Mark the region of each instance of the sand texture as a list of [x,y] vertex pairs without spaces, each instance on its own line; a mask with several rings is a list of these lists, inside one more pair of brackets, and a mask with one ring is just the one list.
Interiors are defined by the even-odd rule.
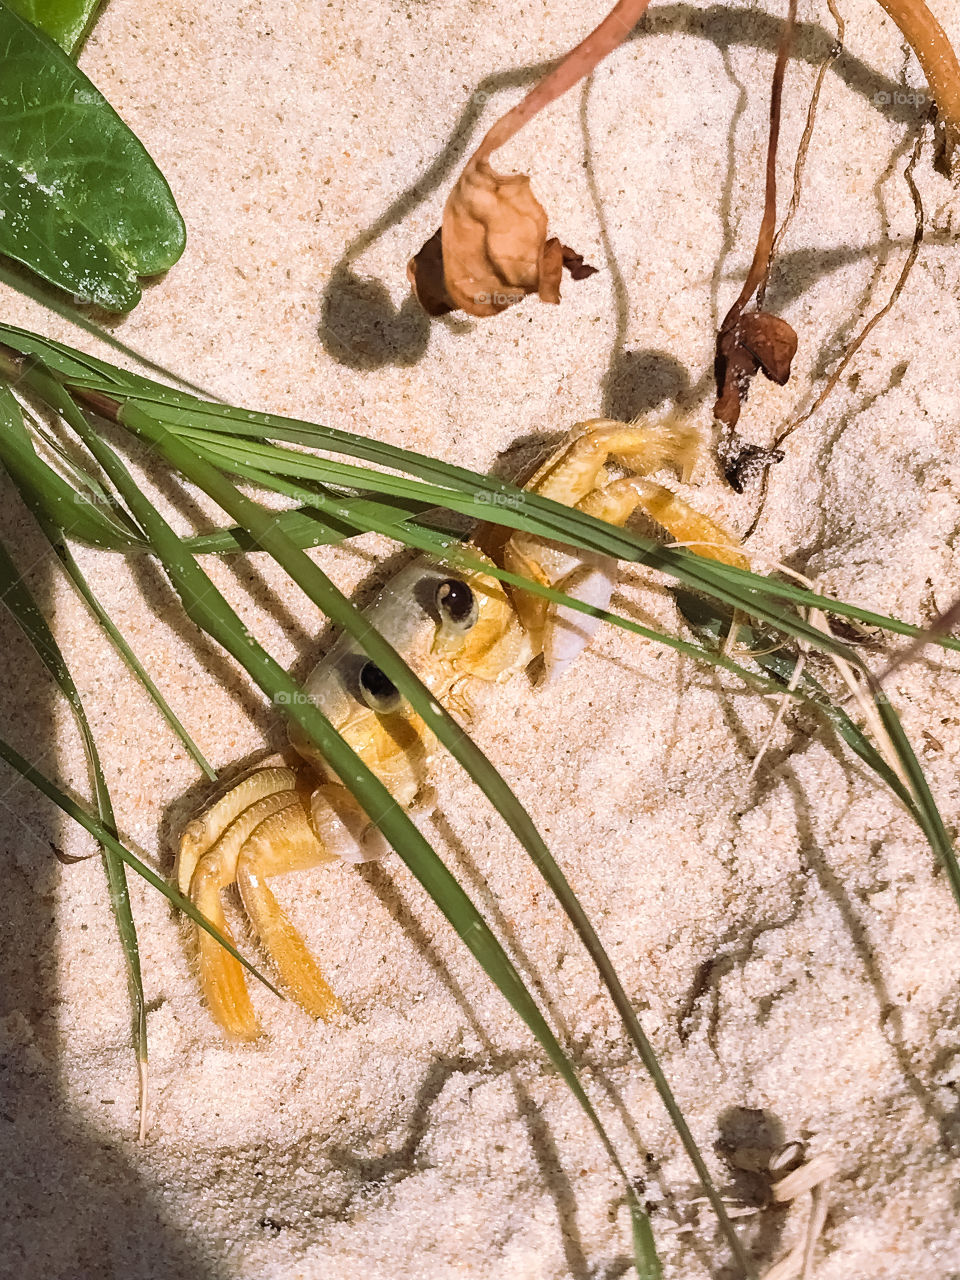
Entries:
[[[554,233],[600,268],[551,307],[530,299],[496,319],[427,321],[409,295],[404,264],[434,230],[458,167],[492,121],[602,16],[604,4],[372,0],[361,4],[109,2],[80,62],[163,167],[189,227],[185,256],[115,330],[130,344],[229,401],[338,426],[483,470],[515,471],[541,443],[596,415],[655,417],[675,407],[709,439],[715,326],[740,288],[759,226],[769,88],[781,7],[661,3],[593,78],[547,110],[497,157],[500,167],[530,172]],[[454,1280],[609,1280],[629,1273],[629,1224],[616,1181],[580,1108],[401,863],[296,873],[276,885],[344,1003],[345,1014],[325,1026],[258,989],[266,1037],[241,1047],[225,1043],[201,1002],[183,929],[159,894],[132,884],[150,1012],[150,1131],[139,1147],[126,980],[99,859],[61,867],[50,847],[87,854],[91,845],[5,770],[2,785],[4,924],[1,1274],[136,1280]],[[889,793],[809,713],[788,712],[754,780],[747,777],[777,704],[664,648],[607,627],[564,682],[537,689],[525,678],[475,692],[472,732],[531,812],[600,932],[717,1179],[736,1206],[755,1204],[756,1184],[724,1163],[716,1145],[802,1140],[837,1163],[815,1280],[956,1280],[960,1273],[958,1217],[958,911],[922,837]],[[954,192],[926,153],[918,169],[929,229],[898,307],[872,334],[823,410],[791,438],[750,549],[803,572],[840,597],[923,624],[958,594],[960,325]],[[767,300],[801,335],[793,380],[785,389],[758,380],[740,426],[762,443],[812,398],[859,325],[886,300],[914,234],[913,206],[902,176],[918,118],[921,71],[878,4],[843,0],[847,48],[826,78],[800,209],[778,260]],[[726,1250],[670,1123],[577,939],[505,825],[449,761],[437,765],[438,812],[425,829],[544,999],[631,1171],[642,1178],[669,1280],[734,1279]],[[177,830],[210,790],[63,580],[8,484],[0,524],[53,620],[97,733],[124,838],[168,872]],[[76,553],[104,601],[216,768],[229,774],[284,739],[281,720],[222,653],[190,627],[156,567],[79,547]],[[890,689],[953,833],[960,814],[960,687],[955,656],[936,653],[896,674]],[[4,622],[4,733],[33,760],[86,795],[86,771],[74,727],[25,641]],[[315,609],[261,555],[208,565],[217,583],[276,657],[303,675],[327,632]],[[835,32],[826,6],[804,3],[783,105],[783,202],[817,67]],[[392,544],[370,535],[315,556],[361,602],[404,561]],[[683,625],[661,580],[630,568],[615,599],[627,615],[677,631]],[[742,533],[757,502],[726,488],[708,451],[688,499]],[[741,1218],[762,1270],[799,1237],[804,1211],[800,1206]],[[216,512],[133,454],[146,489],[184,532]],[[3,317],[95,351],[93,340],[6,291]],[[939,20],[960,41],[960,5],[936,0]]]

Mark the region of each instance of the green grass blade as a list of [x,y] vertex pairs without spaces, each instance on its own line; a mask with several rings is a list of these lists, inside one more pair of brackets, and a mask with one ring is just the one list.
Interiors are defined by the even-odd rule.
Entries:
[[[68,400],[63,406],[65,416],[87,445],[149,537],[190,618],[221,644],[318,747],[432,898],[490,978],[533,1033],[587,1115],[634,1202],[635,1194],[614,1148],[573,1067],[513,965],[472,902],[425,839],[379,781],[296,684],[247,632],[239,619],[163,518],[154,510],[113,450],[94,432]],[[635,1213],[644,1212],[636,1201]]]
[[[389,503],[370,499],[354,499],[345,500],[351,512],[350,523],[341,516],[320,511],[317,505],[276,513],[275,517],[286,536],[300,549],[336,544],[366,531],[377,529],[393,529],[405,521],[424,515],[432,509],[427,503],[410,501]],[[227,554],[259,550],[257,544],[241,526],[235,525],[229,528],[184,538],[184,545],[196,554]]]
[[[116,825],[111,800],[94,738],[77,688],[57,643],[32,594],[23,580],[5,545],[0,541],[0,599],[24,632],[71,707],[81,734],[94,786],[94,797],[100,821],[106,830],[115,835]],[[146,1010],[137,936],[123,863],[107,845],[102,846],[109,896],[125,958],[133,1012],[134,1046],[139,1061],[145,1065],[148,1057]]]
[[[228,406],[217,406],[101,362],[102,376],[62,372],[62,378],[69,386],[134,400],[142,408],[153,411],[171,430],[264,443],[274,440],[317,447],[419,477],[427,486],[389,477],[361,468],[328,474],[349,477],[355,485],[441,505],[512,528],[522,529],[622,560],[648,565],[818,647],[855,661],[855,656],[839,641],[831,642],[793,613],[774,608],[779,601],[816,608],[910,637],[926,634],[923,628],[745,570],[702,558],[682,549],[672,549],[510,484],[414,452],[332,428]],[[12,327],[0,325],[0,336],[14,351],[42,351],[47,345],[43,339]],[[960,650],[960,639],[939,634],[930,641],[946,648]],[[73,358],[70,349],[48,345],[58,360]],[[289,466],[289,450],[276,450],[286,457],[282,465]]]
[[252,963],[245,959],[217,928],[198,911],[192,902],[157,874],[145,863],[123,845],[111,831],[96,817],[65,793],[32,765],[11,745],[0,737],[0,756],[43,794],[94,837],[103,846],[165,897],[170,903],[211,936],[235,958],[246,970],[282,1000],[282,995],[276,988]]
[[106,549],[127,551],[143,543],[136,532],[107,514],[108,509],[93,502],[80,493],[37,455],[24,424],[20,407],[9,389],[0,382],[0,461],[20,490],[33,513],[41,513],[66,534]]
[[56,530],[42,524],[45,533],[67,574],[123,660],[154,702],[163,717],[191,757],[211,781],[216,780],[218,775],[173,710],[91,589],[70,550],[58,536]]
[[[139,386],[146,391],[159,385],[134,372],[115,366],[63,344],[16,327],[0,325],[0,330],[11,340],[10,345],[23,355],[37,354],[51,371],[67,376],[79,385],[89,378],[92,385]],[[36,302],[116,351],[189,391],[212,401],[218,399],[213,394],[149,359],[146,355],[122,342],[110,331],[88,319],[85,315],[11,271],[0,260],[0,282]]]
[[[833,702],[825,688],[804,668],[801,673],[800,695],[828,719],[840,736],[861,759],[897,796],[919,823],[919,818],[912,795],[859,727],[840,706]],[[744,623],[737,621],[737,648],[748,651],[752,660],[772,677],[783,693],[794,672],[798,657],[797,651],[775,646],[778,641],[769,634],[759,633]],[[715,604],[692,594],[678,591],[675,595],[679,609],[692,630],[718,646],[726,640],[732,624],[733,612],[721,612]]]
[[631,1226],[635,1268],[638,1280],[662,1280],[662,1269],[657,1255],[649,1216],[644,1212],[637,1212],[635,1201],[630,1203]]
[[[406,698],[496,808],[527,851],[576,928],[602,978],[688,1152],[740,1264],[748,1271],[748,1262],[707,1169],[636,1014],[593,927],[527,813],[497,771],[385,639],[377,633],[315,563],[285,537],[270,512],[252,501],[183,441],[136,405],[128,404],[120,408],[120,420],[159,451],[174,468],[210,495],[232,519],[243,525],[334,624],[349,632]],[[373,821],[378,817],[358,793],[358,798]]]
[[[816,629],[808,627],[796,615],[775,609],[779,602],[817,608],[910,637],[922,634],[924,628],[746,570],[698,557],[683,549],[672,549],[501,481],[484,477],[421,455],[340,432],[290,420],[203,406],[209,427],[200,425],[196,416],[164,404],[162,420],[178,432],[197,440],[206,436],[210,445],[229,457],[223,436],[234,434],[244,444],[235,445],[235,455],[305,479],[308,475],[331,483],[364,484],[385,493],[416,497],[480,519],[566,541],[572,545],[655,568],[786,630],[816,645]],[[378,465],[401,468],[430,481],[428,488],[394,476],[371,477],[367,470],[270,446],[267,435],[355,456]],[[960,639],[939,635],[930,641],[952,649],[960,649]],[[821,633],[820,649],[831,646]],[[847,648],[838,640],[834,650],[839,653]]]
[[954,847],[918,760],[894,708],[882,690],[872,681],[871,688],[875,703],[913,791],[920,824],[935,854],[945,871],[954,898],[960,908],[960,871]]

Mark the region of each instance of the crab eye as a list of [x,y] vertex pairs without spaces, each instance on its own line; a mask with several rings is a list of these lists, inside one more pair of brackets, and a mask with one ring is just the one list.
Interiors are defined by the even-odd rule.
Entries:
[[478,607],[475,595],[469,586],[461,580],[449,577],[438,584],[436,592],[436,603],[442,620],[454,630],[460,632],[465,632],[474,626],[478,618]]
[[399,710],[401,703],[401,695],[395,686],[374,662],[368,660],[360,670],[358,680],[362,696],[367,705],[377,713],[388,714]]

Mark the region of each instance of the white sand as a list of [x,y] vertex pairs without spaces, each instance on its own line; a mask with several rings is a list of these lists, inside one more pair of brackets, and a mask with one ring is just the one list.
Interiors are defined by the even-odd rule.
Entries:
[[[185,257],[119,328],[124,340],[231,401],[345,427],[485,470],[524,437],[555,434],[600,412],[641,413],[674,395],[707,433],[714,326],[739,287],[758,224],[775,19],[756,9],[655,5],[644,33],[513,142],[500,161],[530,171],[555,232],[602,269],[552,309],[530,301],[491,322],[426,323],[406,299],[405,260],[434,229],[459,160],[499,111],[518,99],[538,62],[559,55],[591,27],[605,6],[432,3],[186,5],[111,0],[81,62],[168,174],[190,230]],[[151,1122],[147,1146],[136,1146],[136,1090],[124,979],[99,860],[59,870],[47,842],[87,850],[26,788],[4,780],[8,915],[15,927],[2,1032],[17,1087],[8,1094],[4,1275],[274,1278],[616,1277],[628,1269],[629,1231],[615,1181],[579,1108],[396,858],[375,871],[327,870],[290,877],[282,891],[348,1011],[330,1026],[255,992],[269,1035],[254,1046],[226,1045],[200,1003],[181,929],[158,894],[133,884],[150,1012]],[[921,837],[894,802],[810,717],[789,715],[753,787],[744,780],[775,709],[760,697],[628,634],[606,630],[562,686],[536,691],[524,680],[478,694],[475,735],[525,802],[598,927],[718,1179],[736,1197],[745,1191],[712,1149],[720,1134],[749,1143],[748,1108],[839,1163],[816,1280],[960,1276],[957,1183],[957,911]],[[827,590],[922,624],[956,595],[960,488],[960,327],[950,187],[924,163],[919,176],[933,227],[899,307],[871,337],[824,410],[791,440],[753,548],[819,578]],[[827,79],[801,207],[768,297],[801,334],[790,387],[756,386],[741,426],[763,441],[803,403],[860,322],[888,296],[914,227],[902,175],[910,108],[877,108],[874,93],[921,86],[918,68],[878,5],[845,2],[848,52]],[[644,1176],[668,1277],[732,1276],[689,1164],[576,939],[505,827],[448,763],[438,769],[439,816],[428,832],[539,984],[631,1169]],[[45,558],[30,579],[48,602],[100,739],[123,834],[157,865],[170,866],[174,830],[203,793],[196,770]],[[128,637],[219,770],[283,737],[271,710],[188,626],[152,571],[83,549],[79,557]],[[934,657],[896,675],[893,693],[952,831],[959,811],[960,693],[953,658]],[[306,661],[319,626],[315,612],[259,557],[210,571],[283,663]],[[48,686],[22,643],[10,639],[4,680],[10,737],[80,788],[85,772],[73,728],[59,707],[54,759]],[[783,135],[786,179],[830,22],[825,8],[802,5],[799,54],[788,75]],[[372,536],[318,557],[346,589],[370,583],[392,548]],[[745,1226],[765,1266],[794,1239],[803,1215],[766,1211]],[[755,505],[728,492],[707,462],[694,501],[742,531]],[[629,571],[619,604],[676,628],[676,611],[658,586]],[[3,315],[83,346],[85,338],[8,294]],[[29,561],[43,555],[28,519],[8,506],[2,521]],[[960,7],[936,4],[948,33],[960,40]]]

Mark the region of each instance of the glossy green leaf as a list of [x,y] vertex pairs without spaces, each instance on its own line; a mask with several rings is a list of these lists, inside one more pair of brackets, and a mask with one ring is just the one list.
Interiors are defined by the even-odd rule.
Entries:
[[61,48],[0,0],[0,252],[27,266],[77,299],[116,311],[130,310],[141,297],[139,278],[167,270],[183,253],[185,230],[168,185],[138,139]]
[[102,0],[6,0],[7,5],[24,18],[47,34],[68,54],[75,56],[94,22]]

